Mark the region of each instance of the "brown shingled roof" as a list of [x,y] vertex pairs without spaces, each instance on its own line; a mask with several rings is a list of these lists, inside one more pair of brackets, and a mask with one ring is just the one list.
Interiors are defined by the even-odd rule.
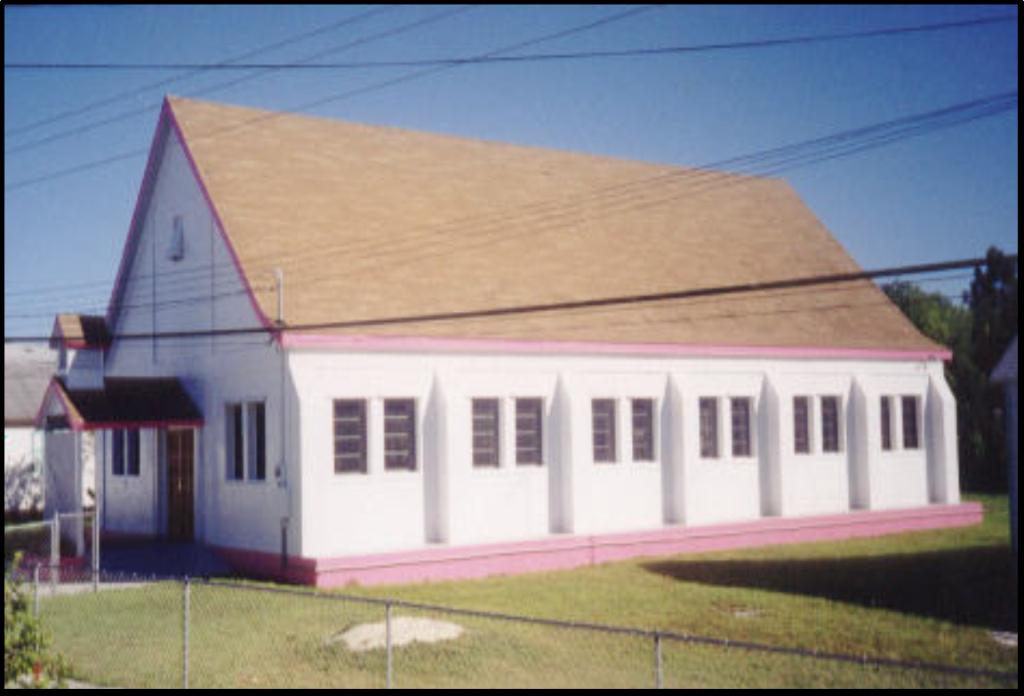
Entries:
[[51,347],[56,347],[57,342],[63,342],[66,347],[75,348],[95,348],[104,347],[110,344],[111,337],[107,327],[105,317],[100,316],[73,314],[57,314],[50,342]]
[[[270,286],[274,267],[285,270],[285,319],[289,325],[461,311],[651,293],[857,271],[857,265],[785,182],[430,134],[169,97],[169,105],[207,191],[252,286]],[[376,334],[705,345],[870,348],[929,350],[938,347],[919,333],[871,282],[862,281],[838,286],[664,302],[640,305],[373,328]],[[271,290],[256,292],[261,309],[270,320],[276,316],[276,294]]]
[[202,425],[203,416],[178,378],[104,378],[103,388],[90,389],[86,388],[69,389],[63,379],[54,377],[53,386],[59,389],[67,411],[66,415],[73,426],[80,429],[99,429],[180,425]]

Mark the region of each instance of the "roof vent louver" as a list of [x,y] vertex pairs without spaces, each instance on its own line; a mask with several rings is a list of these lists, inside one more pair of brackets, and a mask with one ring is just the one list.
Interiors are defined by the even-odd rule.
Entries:
[[176,262],[182,260],[185,254],[184,223],[182,216],[175,216],[173,222],[173,227],[170,246],[168,252],[168,258],[172,261]]

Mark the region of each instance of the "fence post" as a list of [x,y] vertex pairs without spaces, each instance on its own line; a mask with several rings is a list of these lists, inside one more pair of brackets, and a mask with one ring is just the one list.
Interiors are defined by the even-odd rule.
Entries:
[[189,635],[190,613],[190,578],[186,575],[184,579],[183,606],[183,689],[189,689]]
[[59,512],[55,511],[51,523],[51,541],[50,564],[50,581],[52,594],[56,593],[56,584],[58,581],[58,570],[60,559],[60,521]]
[[99,517],[98,513],[99,509],[99,504],[97,501],[93,514],[92,537],[92,560],[93,586],[94,592],[98,592],[99,586],[100,564],[100,540]]
[[391,620],[392,610],[392,606],[390,602],[386,602],[386,609],[386,689],[392,689],[392,624]]
[[33,615],[37,620],[39,616],[39,565],[37,562],[33,568]]
[[662,639],[660,633],[655,633],[654,645],[655,649],[655,665],[656,689],[663,689],[663,674],[662,651]]

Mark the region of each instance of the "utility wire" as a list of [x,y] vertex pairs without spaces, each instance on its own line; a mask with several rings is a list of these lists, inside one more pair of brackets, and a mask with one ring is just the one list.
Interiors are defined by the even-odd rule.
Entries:
[[[398,77],[369,85],[290,108],[283,112],[261,116],[226,129],[221,129],[198,137],[209,138],[240,128],[253,125],[297,111],[314,108],[386,88],[398,84],[415,80],[433,74],[452,69],[459,66],[446,65],[405,74]],[[643,6],[606,16],[591,22],[500,48],[482,55],[486,56],[509,52],[540,43],[579,33],[628,18],[661,7],[659,6]],[[133,158],[149,153],[148,148],[118,154],[58,171],[5,185],[5,193]]]
[[[362,243],[349,240],[291,254],[249,258],[245,261],[251,265],[266,261],[282,266],[342,249],[359,263],[346,271],[349,276],[378,271],[382,263],[402,266],[453,253],[482,249],[513,238],[539,234],[577,220],[583,210],[588,216],[622,214],[657,206],[724,187],[747,184],[750,180],[730,171],[715,171],[726,166],[762,176],[861,152],[939,129],[958,125],[1008,110],[1016,104],[1016,92],[970,101],[906,117],[711,163],[694,169],[686,169],[628,181],[589,192],[569,201],[559,200],[518,207],[514,212],[468,217],[435,227],[413,231],[397,239],[382,243],[375,237]],[[320,278],[307,273],[289,285],[316,283]],[[514,225],[524,227],[520,233],[509,232]],[[473,231],[472,239],[459,234],[464,231]]]
[[365,20],[382,13],[399,9],[401,5],[392,5],[366,11],[310,31],[304,32],[215,63],[208,68],[194,68],[183,74],[167,78],[107,97],[74,109],[67,110],[41,120],[6,130],[3,134],[8,137],[20,134],[76,116],[84,114],[99,108],[137,95],[150,90],[162,87],[194,77],[216,67],[221,67],[290,45]]
[[[645,304],[664,301],[750,293],[793,288],[808,288],[885,277],[912,275],[984,266],[988,261],[984,258],[973,258],[862,271],[791,278],[760,282],[686,289],[670,292],[598,298],[566,302],[512,306],[506,307],[353,320],[309,323],[274,327],[253,327],[222,329],[114,334],[113,339],[134,340],[161,338],[185,338],[271,334],[300,331],[366,328],[523,315],[573,310],[587,308]],[[29,342],[48,340],[49,336],[5,336],[5,343]],[[1016,261],[1018,255],[1012,254],[1005,258]]]
[[966,20],[925,25],[902,26],[854,32],[794,36],[771,39],[760,39],[738,42],[595,51],[537,54],[513,56],[476,56],[407,60],[361,61],[325,63],[124,63],[43,63],[33,62],[5,63],[4,68],[15,70],[108,70],[117,71],[194,70],[218,70],[222,71],[259,69],[312,70],[366,69],[404,67],[475,65],[497,63],[537,62],[650,56],[768,48],[897,35],[966,28],[997,23],[1017,22],[1017,15],[1002,15]]
[[[318,52],[306,57],[300,64],[387,38],[399,35],[471,10],[477,6],[465,6],[444,11],[389,29]],[[161,104],[152,105],[121,112],[107,118],[63,131],[20,145],[5,149],[5,155],[28,151],[47,144],[74,136],[136,116],[158,110]],[[200,96],[224,90],[278,71],[277,67],[265,67],[250,74],[213,84],[191,92],[190,96]]]
[[[461,230],[473,229],[474,240],[457,239],[460,250],[480,248],[508,238],[510,224],[530,225],[525,234],[537,234],[555,226],[587,204],[597,207],[587,212],[608,215],[661,204],[724,186],[744,184],[747,180],[730,172],[715,171],[722,167],[736,168],[763,176],[890,144],[900,139],[920,135],[942,127],[949,127],[989,115],[991,109],[1006,110],[1016,102],[1016,93],[1006,93],[909,116],[711,163],[699,167],[638,179],[588,192],[567,203],[562,200],[518,207],[512,217],[506,214],[474,216],[406,235],[398,240],[382,244],[378,240],[361,244],[351,240],[291,254],[249,258],[247,264],[268,260],[283,265],[343,248],[361,259],[364,267],[376,267],[383,260],[406,251],[435,246],[430,252],[397,259],[397,263],[406,263],[448,253],[448,248],[426,244],[434,237],[444,240]],[[181,273],[180,284],[204,281],[214,268],[207,264],[194,269],[158,273],[163,280]],[[636,199],[668,186],[668,194],[645,202]],[[316,278],[306,276],[303,282],[316,282]],[[28,294],[30,289],[4,295]],[[75,288],[81,285],[57,286]],[[145,273],[135,278],[150,277]],[[224,268],[234,268],[232,262]]]

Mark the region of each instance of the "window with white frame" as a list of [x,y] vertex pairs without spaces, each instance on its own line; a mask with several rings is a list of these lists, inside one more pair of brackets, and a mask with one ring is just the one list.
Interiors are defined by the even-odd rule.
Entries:
[[350,473],[367,473],[367,403],[365,399],[344,399],[333,401],[334,468],[335,474]]
[[633,461],[654,461],[655,457],[654,442],[654,399],[631,399],[632,419]]
[[614,399],[592,399],[592,424],[593,458],[595,463],[612,463],[616,461],[616,411]]
[[919,419],[920,415],[919,402],[919,398],[911,395],[903,395],[901,399],[903,446],[904,449],[918,449],[921,447],[920,442],[920,428]]
[[401,470],[416,471],[416,448],[415,401],[411,399],[385,399],[384,404],[384,462],[385,470]]
[[732,457],[752,457],[751,405],[751,399],[747,397],[732,397],[730,401],[732,445]]
[[111,463],[113,476],[140,476],[140,457],[141,453],[140,442],[140,431],[136,429],[119,429],[111,431],[112,443]]
[[226,476],[228,480],[241,481],[246,480],[261,481],[266,479],[266,423],[265,404],[261,401],[229,403],[225,405],[225,452]]
[[516,411],[516,433],[515,437],[516,447],[516,465],[532,465],[539,466],[543,464],[543,401],[539,398],[518,398],[515,403]]
[[810,454],[811,450],[811,401],[809,396],[794,396],[793,401],[794,433],[794,452],[798,454]]
[[498,468],[500,464],[500,401],[495,398],[472,399],[472,446],[473,468]]
[[839,396],[822,396],[820,400],[821,410],[821,437],[822,451],[826,453],[836,453],[841,451],[841,405]]
[[699,418],[700,452],[701,458],[718,458],[719,454],[718,443],[718,399],[713,397],[700,397],[699,402]]

